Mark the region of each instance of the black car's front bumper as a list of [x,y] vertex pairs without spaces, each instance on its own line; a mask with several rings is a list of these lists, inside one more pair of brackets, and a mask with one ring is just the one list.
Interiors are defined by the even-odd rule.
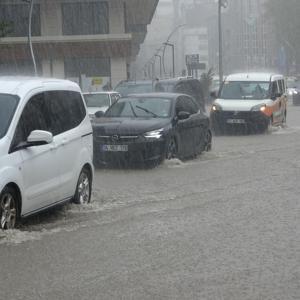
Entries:
[[[137,164],[160,160],[164,158],[166,149],[166,143],[164,138],[156,139],[147,139],[141,136],[133,137],[123,137],[121,136],[116,140],[115,136],[100,137],[94,136],[94,163],[97,165],[120,165],[127,164],[125,165]],[[120,146],[125,146],[127,149],[127,151],[107,151],[107,145]]]
[[210,113],[211,122],[213,129],[218,129],[220,130],[225,129],[228,127],[241,126],[245,126],[255,128],[261,126],[267,126],[269,121],[269,117],[262,112],[258,111],[215,111]]

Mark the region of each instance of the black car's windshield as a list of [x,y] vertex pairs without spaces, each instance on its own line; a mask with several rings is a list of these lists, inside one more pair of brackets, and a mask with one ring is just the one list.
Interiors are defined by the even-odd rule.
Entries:
[[122,98],[116,103],[105,113],[105,117],[132,117],[137,118],[141,117],[154,118],[166,118],[170,117],[171,111],[171,103],[172,103],[171,99],[161,98],[150,98],[144,97],[142,98]]
[[152,82],[147,82],[143,83],[125,83],[121,84],[114,89],[122,95],[122,96],[126,96],[130,94],[150,93],[153,92],[153,86]]
[[110,106],[109,94],[100,94],[94,93],[96,94],[84,94],[84,97],[87,107],[99,107]]
[[16,96],[8,94],[0,94],[0,138],[4,138],[3,137],[6,133],[11,121],[18,103],[20,99]]
[[239,81],[226,81],[228,82],[224,82],[224,84],[221,90],[220,94],[220,98],[223,99],[231,99],[236,100],[240,99],[251,100],[258,100],[267,99],[269,96],[269,89],[270,83],[268,82],[261,82]]

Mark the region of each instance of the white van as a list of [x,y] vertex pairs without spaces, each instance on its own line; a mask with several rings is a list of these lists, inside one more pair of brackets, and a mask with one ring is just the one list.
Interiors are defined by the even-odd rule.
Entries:
[[260,131],[267,130],[270,125],[283,124],[286,122],[287,112],[287,97],[285,81],[283,76],[278,74],[260,73],[241,73],[227,76],[222,85],[216,100],[212,104],[210,116],[211,116],[212,127],[215,133],[223,133],[228,128],[242,126],[251,127]]
[[92,157],[93,153],[92,128],[80,89],[77,84],[70,81],[51,79],[34,78],[0,77],[0,225],[0,229],[9,229],[15,227],[19,218],[28,216],[56,205],[73,199],[75,203],[86,203],[90,201],[93,175]]

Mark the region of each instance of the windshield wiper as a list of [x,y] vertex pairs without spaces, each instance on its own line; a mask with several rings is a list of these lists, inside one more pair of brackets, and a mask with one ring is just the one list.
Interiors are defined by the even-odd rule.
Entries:
[[137,114],[136,114],[132,104],[129,100],[129,104],[131,109],[134,116],[135,117],[137,117]]
[[135,107],[146,112],[147,113],[148,113],[154,116],[154,117],[158,117],[158,115],[151,111],[150,111],[147,109],[137,105]]

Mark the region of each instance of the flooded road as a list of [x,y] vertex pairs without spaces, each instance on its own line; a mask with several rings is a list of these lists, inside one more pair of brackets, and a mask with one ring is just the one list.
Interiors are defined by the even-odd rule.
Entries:
[[187,161],[171,160],[154,169],[146,170],[124,170],[112,169],[96,170],[92,203],[84,206],[70,204],[25,220],[19,229],[0,233],[0,251],[1,279],[0,299],[224,299],[228,300],[241,299],[299,299],[300,213],[299,207],[300,149],[300,107],[289,106],[287,128],[274,128],[270,134],[214,137],[212,152],[205,153],[196,159]]

